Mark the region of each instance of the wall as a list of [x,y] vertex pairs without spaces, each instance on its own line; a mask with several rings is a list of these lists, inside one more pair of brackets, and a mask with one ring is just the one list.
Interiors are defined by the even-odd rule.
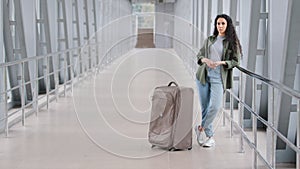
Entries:
[[172,37],[174,36],[174,16],[173,18],[174,12],[174,3],[158,3],[156,4],[155,5],[155,44],[156,48],[172,48],[173,46],[173,41]]
[[175,14],[174,21],[174,39],[175,37],[174,44],[174,49],[177,53],[179,56],[188,55],[192,55],[192,53],[188,47],[186,46],[191,46],[192,42],[192,34],[194,27],[195,26],[191,24],[192,22],[192,1],[177,1],[174,5],[174,16]]
[[269,50],[270,60],[269,64],[270,68],[269,70],[271,79],[276,81],[279,82],[281,73],[282,72],[281,63],[283,56],[284,41],[286,29],[287,12],[288,1],[275,0],[271,0],[273,1],[270,1],[270,31]]
[[[108,54],[111,56],[116,57],[120,51],[124,51],[129,45],[131,50],[135,44],[136,40],[134,36],[135,32],[135,27],[133,26],[135,22],[135,16],[131,15],[132,7],[130,1],[118,0],[113,1],[109,0],[99,0],[100,5],[102,9],[100,13],[100,27],[98,27],[99,30],[97,34],[98,38],[103,44],[100,48],[100,55],[102,56],[106,55],[106,51],[113,47],[111,52]],[[128,43],[124,43],[125,40]],[[123,45],[119,43],[125,44]]]

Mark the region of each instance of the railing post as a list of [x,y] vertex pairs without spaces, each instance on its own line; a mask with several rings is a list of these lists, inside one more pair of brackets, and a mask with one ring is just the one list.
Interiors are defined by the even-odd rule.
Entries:
[[[55,64],[54,65],[54,71],[55,87],[55,96],[56,102],[58,101],[59,89],[59,74],[61,70],[60,71],[60,66],[59,66]],[[56,54],[58,55],[53,55],[53,59],[54,57],[53,61],[59,60],[60,58],[60,54]],[[55,63],[57,62],[53,62]]]
[[223,96],[223,126],[227,125],[225,124],[226,116],[225,108],[226,106],[225,107],[226,99],[226,91]]
[[74,78],[75,74],[74,70],[75,72],[74,67],[74,62],[70,62],[70,67],[69,67],[71,74],[70,72],[71,76],[71,83],[70,81],[71,85],[71,95],[73,95],[73,88],[75,76]]
[[[244,107],[242,103],[243,99],[243,74],[241,70],[240,72],[239,89],[238,88],[239,94],[239,100],[240,98],[239,107],[239,124],[242,130],[244,129],[243,120],[244,122],[244,111],[243,113]],[[240,133],[240,153],[244,153],[245,152],[244,149],[244,142],[242,133]]]
[[4,100],[4,104],[5,108],[4,106],[5,116],[5,130],[6,136],[7,138],[9,134],[9,130],[8,115],[8,108],[7,104],[8,102],[7,87],[7,71],[6,73],[7,68],[5,67],[3,67],[4,71],[3,69],[4,76],[3,74],[4,80],[4,92],[5,90],[4,98],[5,96]]
[[[230,93],[230,119],[231,117],[230,124],[230,137],[234,136],[233,135],[233,117],[234,119],[233,114],[233,97],[232,93]],[[230,88],[231,92],[232,92],[233,92],[232,88],[231,90]]]
[[50,70],[49,71],[50,67],[49,69],[50,65],[49,67],[50,63],[49,62],[49,58],[50,57],[46,56],[46,63],[47,61],[46,70],[46,76],[45,74],[46,82],[46,90],[47,104],[47,109],[48,111],[50,100],[49,95],[50,91],[49,93],[50,89],[50,78],[49,74]]
[[66,89],[67,75],[68,68],[67,67],[67,59],[66,61],[67,57],[66,59],[67,53],[64,53],[63,57],[64,55],[64,70],[63,68],[64,74],[64,98],[66,95]]
[[[267,130],[267,154],[266,152],[268,162],[270,163],[273,168],[275,168],[276,164],[276,158],[275,153],[276,145],[275,147],[276,141],[276,136],[274,132],[268,127]],[[275,106],[274,101],[275,103],[274,96],[274,87],[271,88],[273,89],[269,88],[269,99],[268,116],[268,121],[273,127],[275,124]]]
[[[252,80],[252,109],[255,114],[257,113],[256,108],[256,89],[257,91],[256,81],[254,77]],[[254,145],[256,149],[257,147],[257,118],[253,113],[252,116],[252,126]],[[253,149],[253,168],[256,169],[257,169],[257,154]]]
[[21,82],[20,88],[21,90],[21,104],[22,120],[22,126],[25,126],[25,109],[24,111],[25,103],[25,90],[24,75],[24,62],[19,63],[21,64],[21,80],[20,78]]
[[[297,115],[298,119],[297,128],[297,147],[300,148],[300,99],[298,100],[297,109]],[[297,159],[296,163],[297,169],[300,169],[300,154],[298,153],[297,152],[297,157],[296,161]]]
[[[275,133],[272,130],[272,148],[271,146],[272,150],[272,159],[271,163],[272,167],[274,167],[275,169],[276,165],[276,141],[277,137]],[[271,112],[272,118],[272,125],[275,126],[276,121],[275,114],[276,116],[275,111],[275,99],[274,101],[275,93],[274,88],[272,88],[272,107],[273,111]]]
[[80,77],[84,75],[84,67],[83,60],[84,60],[82,52],[83,52],[82,48],[79,48],[79,49],[78,53],[80,57],[79,56],[78,64],[80,65],[77,65],[81,68],[80,69],[78,77],[78,81],[80,78]]
[[35,90],[35,97],[34,95],[35,102],[36,116],[37,116],[39,112],[38,103],[39,87],[39,82],[38,77],[39,79],[38,72],[38,59],[36,59],[35,64],[35,72],[34,70],[35,74],[34,76]]

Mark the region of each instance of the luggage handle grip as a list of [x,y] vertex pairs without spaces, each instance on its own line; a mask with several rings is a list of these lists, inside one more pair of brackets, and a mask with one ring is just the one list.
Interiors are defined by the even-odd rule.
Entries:
[[176,82],[172,81],[167,85],[170,86],[173,84],[176,86],[178,86],[178,84]]

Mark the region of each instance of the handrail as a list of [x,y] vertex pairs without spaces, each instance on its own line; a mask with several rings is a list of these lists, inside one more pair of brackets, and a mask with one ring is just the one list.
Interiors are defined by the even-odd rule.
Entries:
[[[235,125],[240,131],[243,131],[243,126],[242,122],[243,118],[243,111],[242,109],[246,108],[251,114],[253,126],[254,142],[250,142],[250,146],[256,153],[253,158],[254,158],[253,165],[256,169],[257,165],[257,157],[261,158],[269,168],[276,168],[276,157],[275,146],[277,137],[287,144],[287,146],[295,152],[298,160],[300,155],[299,142],[294,144],[275,127],[274,114],[274,105],[273,98],[271,102],[272,106],[272,112],[268,121],[262,118],[258,113],[256,109],[255,96],[252,100],[252,106],[247,105],[243,100],[243,96],[235,94],[232,90],[226,90],[230,95],[230,105],[233,103],[233,98],[237,100],[240,105],[239,109],[240,113],[239,125]],[[298,117],[300,112],[300,92],[277,82],[271,80],[263,76],[259,75],[239,66],[236,66],[240,73],[239,91],[242,90],[243,78],[243,74],[250,76],[252,79],[252,86],[254,86],[252,90],[254,96],[255,95],[256,87],[256,80],[259,80],[273,88],[272,89],[271,94],[274,98],[274,88],[298,100],[297,109]],[[267,126],[272,136],[271,140],[269,140],[272,146],[269,150],[273,154],[269,157],[269,161],[261,156],[257,148],[257,120],[261,121],[265,125]],[[224,110],[224,118],[226,114],[231,124],[230,130],[232,134],[232,124],[238,124],[234,121],[232,111],[233,107],[230,106],[230,117]],[[243,150],[243,139],[249,143],[248,137],[241,132],[241,150]],[[297,128],[298,136],[297,140],[299,140],[299,131],[300,127],[299,118],[297,119],[298,123]],[[299,162],[296,161],[297,169],[299,168]]]
[[265,125],[270,128],[274,133],[288,145],[291,146],[289,147],[295,151],[295,152],[300,153],[300,151],[298,147],[296,146],[289,140],[280,132],[271,124],[260,116],[259,115],[259,114],[251,109],[250,106],[248,106],[245,102],[238,98],[239,97],[235,95],[232,91],[228,90],[226,91],[230,94],[239,102],[252,114],[260,121]]
[[34,61],[39,59],[43,59],[45,57],[53,56],[63,54],[77,50],[83,48],[87,46],[95,46],[101,44],[101,42],[97,42],[99,43],[92,43],[87,45],[87,44],[77,47],[71,48],[61,51],[54,52],[42,55],[34,56],[26,58],[24,58],[17,60],[9,62],[0,63],[0,68],[2,67],[6,67],[15,65],[26,62]]
[[252,77],[260,80],[267,84],[268,84],[274,87],[279,89],[281,91],[289,95],[298,99],[300,99],[300,91],[295,90],[290,88],[283,84],[281,84],[277,82],[271,80],[265,77],[252,72],[252,71],[246,69],[239,66],[236,66],[239,70],[248,75]]

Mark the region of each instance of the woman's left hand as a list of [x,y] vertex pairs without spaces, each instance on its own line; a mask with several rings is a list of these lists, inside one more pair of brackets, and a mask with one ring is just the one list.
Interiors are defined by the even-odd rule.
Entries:
[[214,62],[214,63],[216,67],[222,65],[226,65],[226,62],[224,61],[218,61]]

